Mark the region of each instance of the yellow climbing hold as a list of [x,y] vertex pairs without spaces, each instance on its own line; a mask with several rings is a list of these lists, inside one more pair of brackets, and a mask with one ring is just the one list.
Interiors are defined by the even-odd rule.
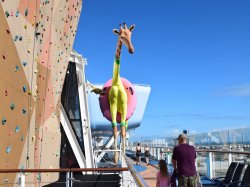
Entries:
[[33,143],[36,139],[36,137],[34,136],[32,136],[32,141]]
[[30,89],[28,92],[28,95],[32,95],[32,91]]

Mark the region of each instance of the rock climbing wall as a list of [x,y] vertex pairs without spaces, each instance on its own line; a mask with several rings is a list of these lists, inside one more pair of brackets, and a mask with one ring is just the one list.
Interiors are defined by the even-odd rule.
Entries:
[[[59,168],[60,148],[60,98],[66,71],[75,36],[82,5],[82,0],[1,0],[0,3],[0,113],[0,169],[27,168]],[[58,174],[47,173],[45,174],[31,174],[26,174],[26,182],[36,183],[42,181],[48,181],[52,182],[58,179]],[[4,184],[10,186],[17,182],[17,174],[0,174],[0,184]]]

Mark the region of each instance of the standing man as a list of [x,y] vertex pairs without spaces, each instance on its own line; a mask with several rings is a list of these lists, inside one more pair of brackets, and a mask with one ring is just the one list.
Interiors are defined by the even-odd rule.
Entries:
[[178,187],[196,187],[197,181],[197,175],[195,163],[196,157],[196,151],[194,147],[188,144],[187,143],[187,138],[186,134],[180,134],[177,139],[179,145],[175,146],[173,152],[172,159],[172,163],[175,171],[177,172],[178,176]]

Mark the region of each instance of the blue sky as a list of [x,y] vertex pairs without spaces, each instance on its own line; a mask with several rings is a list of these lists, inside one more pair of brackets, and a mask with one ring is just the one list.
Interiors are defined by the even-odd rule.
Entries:
[[228,128],[234,128],[250,126],[250,0],[244,0],[153,0],[136,1],[132,0],[123,1],[111,0],[107,1],[87,0],[83,2],[83,7],[74,45],[75,50],[89,60],[86,69],[86,78],[93,83],[104,83],[112,77],[112,69],[117,39],[117,36],[112,33],[112,28],[119,28],[119,23],[136,24],[132,37],[135,52],[132,56],[123,46],[121,57],[121,76],[126,78],[133,83],[147,84],[151,86],[152,90],[141,126],[132,133],[132,137],[151,136],[167,136],[176,135],[185,128],[194,133],[205,132]]

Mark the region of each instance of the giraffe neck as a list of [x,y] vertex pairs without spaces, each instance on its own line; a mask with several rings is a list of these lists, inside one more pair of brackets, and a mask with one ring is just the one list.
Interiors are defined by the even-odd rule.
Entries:
[[118,38],[116,50],[115,56],[117,60],[118,58],[120,60],[121,49],[122,47],[122,42],[119,36]]
[[120,57],[122,45],[122,42],[120,38],[118,38],[118,40],[116,50],[114,63],[113,68],[113,73],[112,84],[117,84],[120,80]]

